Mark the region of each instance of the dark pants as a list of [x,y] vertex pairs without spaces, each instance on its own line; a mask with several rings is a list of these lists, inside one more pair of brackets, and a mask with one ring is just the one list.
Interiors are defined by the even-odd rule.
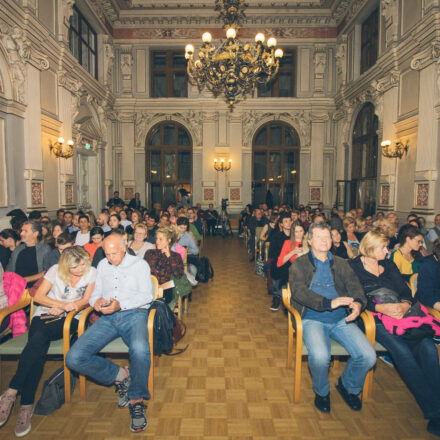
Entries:
[[398,371],[415,398],[423,412],[426,419],[436,418],[440,418],[440,369],[437,348],[431,338],[425,338],[418,344],[414,347],[410,347],[406,341],[400,337],[389,333],[381,323],[376,323],[376,340],[382,344],[389,352]]
[[[52,319],[43,320],[36,316],[32,320],[29,332],[27,344],[21,354],[17,370],[10,383],[9,387],[21,393],[21,405],[28,405],[33,404],[35,398],[35,394],[42,374],[50,342],[63,338],[63,329],[65,318],[59,319],[52,322],[44,323]],[[71,325],[71,332],[76,331],[78,323],[77,319],[73,319]]]
[[207,221],[206,219],[207,227],[208,236],[212,234],[214,237],[215,233],[215,228],[217,220],[215,219],[208,219]]

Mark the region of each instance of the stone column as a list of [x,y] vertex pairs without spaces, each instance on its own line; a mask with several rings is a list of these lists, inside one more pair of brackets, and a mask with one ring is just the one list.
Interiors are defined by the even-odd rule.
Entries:
[[134,148],[135,140],[135,129],[134,131],[135,114],[120,114],[121,133],[122,143],[122,181],[121,196],[125,201],[129,201],[134,196],[136,183],[135,180],[135,165],[134,161],[135,157],[135,152]]

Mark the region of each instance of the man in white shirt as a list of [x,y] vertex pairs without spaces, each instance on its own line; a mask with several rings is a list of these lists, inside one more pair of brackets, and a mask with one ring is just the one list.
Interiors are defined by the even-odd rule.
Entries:
[[[150,304],[153,300],[153,292],[150,274],[150,267],[146,261],[126,253],[126,243],[122,233],[112,232],[104,241],[104,250],[107,257],[98,264],[95,288],[88,303],[103,315],[80,337],[67,354],[66,363],[73,370],[90,377],[96,381],[105,385],[115,384],[119,393],[118,404],[120,408],[129,406],[131,418],[131,432],[138,432],[146,429],[147,421],[143,399],[149,399],[148,376],[150,365],[150,351],[148,337],[148,317]],[[99,351],[112,341],[118,337],[122,338],[129,348],[130,370],[126,367],[122,368],[110,361],[98,355]]]
[[433,243],[436,239],[440,238],[440,214],[436,214],[434,221],[435,225],[432,229],[430,229],[425,239],[431,243]]
[[83,214],[84,215],[80,215],[78,222],[80,228],[76,235],[75,240],[75,245],[82,246],[86,245],[85,244],[90,242],[90,222],[88,216]]

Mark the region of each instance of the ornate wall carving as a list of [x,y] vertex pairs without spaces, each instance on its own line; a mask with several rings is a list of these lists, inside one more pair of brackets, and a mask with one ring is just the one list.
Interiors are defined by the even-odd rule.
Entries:
[[297,131],[300,136],[301,143],[301,147],[309,146],[311,141],[311,117],[310,112],[305,111],[276,113],[266,112],[260,112],[253,110],[243,113],[242,122],[242,146],[251,146],[253,137],[260,126],[264,123],[273,120],[281,120],[293,126]]

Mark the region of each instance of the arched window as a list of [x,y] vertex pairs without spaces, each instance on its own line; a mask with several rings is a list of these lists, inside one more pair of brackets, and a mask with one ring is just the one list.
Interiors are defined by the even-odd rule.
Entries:
[[158,124],[151,129],[146,139],[146,163],[147,205],[151,207],[157,202],[165,209],[171,203],[177,204],[179,200],[179,189],[183,187],[191,194],[192,164],[192,142],[191,137],[186,129],[181,125],[172,121],[165,121]]
[[253,203],[255,206],[263,203],[274,206],[284,204],[288,204],[293,207],[297,204],[297,200],[299,176],[299,157],[300,139],[295,129],[289,125],[285,123],[277,121],[272,121],[261,127],[256,134],[253,141]]
[[352,147],[351,200],[351,208],[358,207],[363,208],[366,214],[371,214],[375,212],[376,204],[377,171],[378,149],[378,138],[377,134],[378,124],[378,119],[375,114],[374,107],[371,103],[367,103],[361,109],[357,117],[354,128],[352,141],[353,149]]

